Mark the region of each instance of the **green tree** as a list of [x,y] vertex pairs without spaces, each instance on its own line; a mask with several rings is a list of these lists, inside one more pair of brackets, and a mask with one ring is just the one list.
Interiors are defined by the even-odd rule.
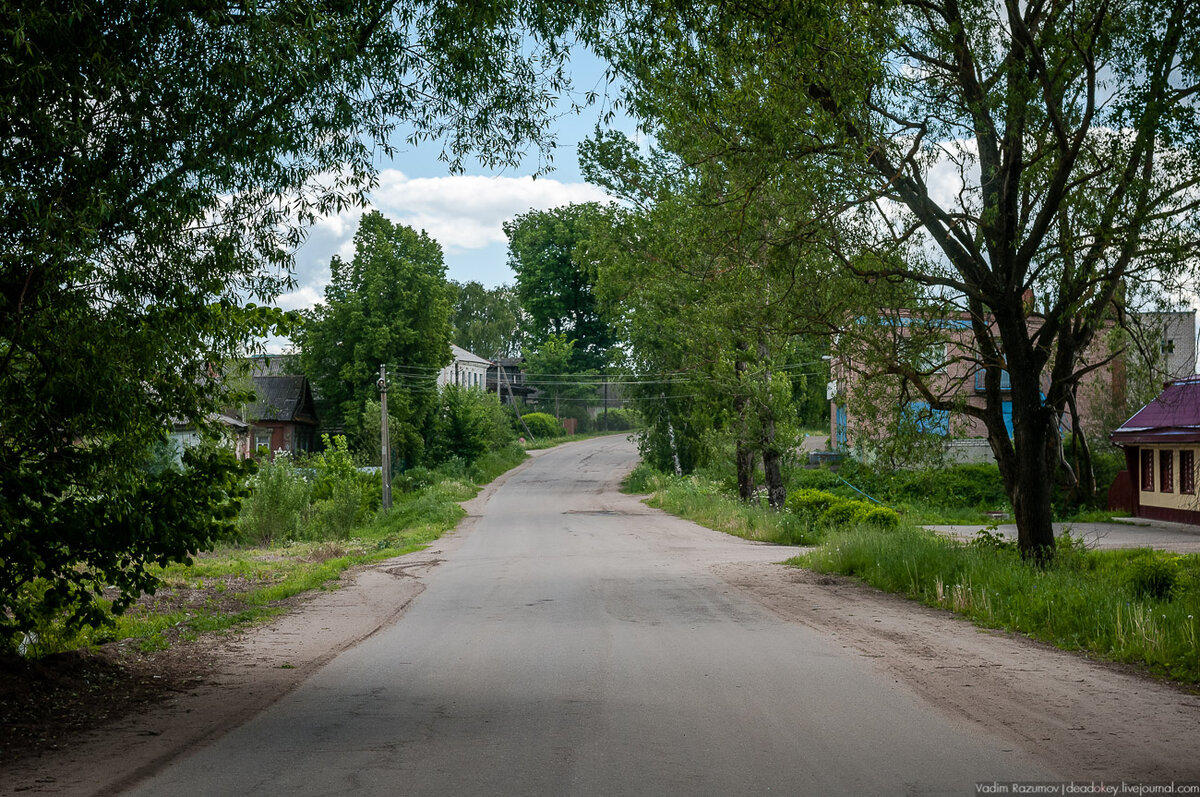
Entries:
[[362,436],[365,401],[377,397],[379,365],[386,364],[390,373],[389,416],[400,419],[399,427],[389,429],[399,456],[411,465],[423,457],[422,431],[428,429],[437,403],[435,379],[438,369],[450,363],[450,303],[440,245],[426,234],[391,222],[374,210],[364,216],[355,237],[355,254],[348,263],[335,256],[331,263],[331,281],[325,291],[325,301],[305,314],[305,321],[296,339],[301,351],[301,362],[319,396],[321,415],[327,425],[343,427],[352,436]]
[[545,341],[555,334],[577,341],[569,370],[597,369],[604,365],[606,352],[615,342],[612,333],[597,311],[594,290],[596,271],[583,256],[580,244],[589,234],[591,225],[605,223],[606,210],[595,203],[567,205],[548,211],[531,211],[503,224],[509,240],[509,265],[516,274],[516,293],[528,317],[527,335],[533,341]]
[[596,397],[597,375],[595,371],[573,369],[578,360],[577,356],[576,341],[567,339],[566,334],[553,334],[525,354],[525,384],[536,387],[544,397],[553,402],[555,416],[561,418],[563,402],[585,401]]
[[[915,358],[876,363],[875,374],[890,374],[934,409],[961,412],[983,424],[1014,508],[1021,550],[1026,556],[1049,557],[1053,552],[1051,493],[1056,473],[1074,479],[1061,455],[1060,422],[1082,379],[1098,365],[1088,348],[1107,325],[1153,303],[1153,292],[1192,275],[1197,237],[1200,142],[1200,39],[1191,2],[999,2],[995,0],[900,0],[889,4],[805,2],[780,8],[740,2],[686,6],[668,2],[646,2],[622,21],[624,35],[601,39],[630,83],[630,102],[663,143],[689,164],[736,164],[743,174],[759,168],[760,179],[743,187],[742,197],[783,182],[824,186],[822,203],[802,202],[800,212],[826,214],[838,223],[825,242],[846,272],[873,286],[895,284],[968,320],[971,346],[963,353],[982,374],[983,406],[953,401]],[[1013,435],[1009,435],[1002,409],[1011,400]],[[1007,371],[1012,391],[1001,389]]]
[[516,438],[510,417],[495,394],[456,385],[446,385],[441,392],[435,432],[431,441],[431,461],[439,463],[458,458],[468,463],[474,462],[487,452],[499,449],[513,442]]
[[[645,440],[670,443],[674,451],[704,449],[702,442],[688,440],[688,435],[706,436],[718,428],[731,434],[740,496],[748,501],[755,493],[755,460],[761,456],[770,505],[781,508],[786,497],[782,469],[783,456],[794,446],[799,423],[795,381],[825,373],[819,357],[799,371],[795,355],[805,348],[800,334],[827,330],[833,320],[840,321],[845,304],[828,277],[818,285],[805,285],[798,279],[828,265],[827,258],[814,258],[809,240],[813,233],[806,219],[799,225],[782,214],[769,191],[760,191],[753,200],[730,207],[716,200],[743,176],[730,169],[692,169],[662,151],[643,158],[632,143],[618,135],[605,135],[583,145],[585,173],[636,210],[613,213],[613,224],[595,230],[587,251],[599,261],[601,306],[631,347],[641,373],[675,373],[688,402],[675,402],[656,378],[635,389],[645,404],[642,412],[651,421]],[[708,427],[671,417],[672,407],[694,414],[698,404],[708,404]]]
[[501,285],[490,289],[475,281],[460,283],[451,281],[450,286],[454,295],[452,302],[453,341],[457,345],[482,357],[488,358],[517,356],[522,350],[525,340],[522,324],[523,312],[515,291],[511,286]]
[[236,468],[218,458],[188,457],[189,475],[153,474],[139,467],[144,452],[162,439],[173,418],[200,423],[232,399],[214,375],[215,365],[244,354],[284,316],[250,302],[268,303],[290,284],[291,255],[312,219],[361,201],[373,183],[376,158],[394,136],[440,140],[451,169],[473,150],[494,164],[514,163],[527,142],[545,140],[555,96],[565,85],[564,29],[580,15],[595,15],[595,5],[501,0],[485,4],[376,0],[319,6],[293,0],[268,3],[34,0],[0,6],[0,401],[6,409],[0,424],[0,648],[7,648],[43,609],[94,622],[101,588],[119,587],[118,609],[155,583],[149,565],[179,559],[228,532],[216,491],[235,483]]

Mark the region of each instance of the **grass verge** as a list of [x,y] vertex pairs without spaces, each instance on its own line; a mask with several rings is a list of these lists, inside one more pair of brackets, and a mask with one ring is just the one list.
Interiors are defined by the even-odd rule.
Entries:
[[641,462],[622,483],[626,493],[649,494],[646,504],[704,526],[746,539],[785,545],[812,545],[822,538],[822,529],[792,514],[774,511],[759,503],[745,503],[728,497],[717,482],[698,474],[679,476],[662,473]]
[[1181,556],[1148,550],[1087,550],[1078,539],[1063,538],[1054,564],[1044,568],[1023,562],[1012,548],[987,535],[972,543],[950,540],[919,528],[905,527],[887,532],[858,527],[831,533],[819,548],[788,562],[822,572],[852,576],[878,588],[969,617],[979,625],[1021,633],[1063,648],[1138,666],[1154,674],[1190,684],[1200,683],[1200,621],[1200,555]]
[[1012,543],[986,531],[972,543],[950,539],[908,524],[889,531],[865,526],[833,527],[730,498],[717,481],[697,475],[682,477],[662,473],[642,464],[632,472],[623,485],[627,492],[649,495],[645,503],[699,524],[744,538],[783,544],[818,545],[812,551],[789,560],[788,564],[857,578],[869,585],[969,617],[979,625],[1027,635],[1058,647],[1132,665],[1185,684],[1200,685],[1200,555],[1182,556],[1154,550],[1088,550],[1078,538],[1062,537],[1054,564],[1044,568],[1022,562]]

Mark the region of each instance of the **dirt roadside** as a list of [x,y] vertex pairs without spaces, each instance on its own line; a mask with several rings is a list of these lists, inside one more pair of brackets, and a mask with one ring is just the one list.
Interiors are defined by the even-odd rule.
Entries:
[[[1200,780],[1200,762],[1194,754],[1200,722],[1200,697],[1110,664],[1095,662],[1016,636],[979,630],[968,622],[849,581],[773,564],[744,563],[716,565],[715,572],[725,581],[788,620],[816,628],[873,661],[874,665],[922,695],[934,708],[959,721],[975,723],[1080,779],[1141,781]],[[461,544],[475,511],[507,479],[505,475],[465,505],[469,515],[459,527],[426,550],[346,574],[340,589],[311,596],[272,624],[229,636],[177,647],[151,658],[139,677],[158,678],[153,702],[134,702],[97,727],[60,740],[55,747],[12,761],[0,761],[0,794],[115,795],[173,759],[235,727],[283,696],[339,653],[396,620],[423,588],[421,577]]]
[[1195,755],[1200,722],[1200,697],[1175,685],[1156,681],[1119,665],[1091,660],[1015,634],[979,629],[966,620],[845,579],[778,565],[734,564],[717,566],[718,575],[786,619],[815,628],[874,661],[877,668],[910,687],[946,715],[982,726],[1079,781],[1103,780],[1113,782],[1200,781],[1200,759]]

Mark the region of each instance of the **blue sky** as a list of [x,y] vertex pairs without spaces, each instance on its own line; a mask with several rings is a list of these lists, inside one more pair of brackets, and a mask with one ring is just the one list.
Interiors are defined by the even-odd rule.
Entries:
[[[450,175],[439,157],[440,145],[437,141],[398,152],[395,158],[380,163],[379,187],[372,193],[371,205],[390,219],[426,231],[443,246],[448,277],[458,281],[476,280],[488,286],[514,281],[507,264],[507,248],[501,225],[504,221],[532,209],[547,209],[574,202],[603,201],[607,198],[600,189],[582,182],[577,161],[577,143],[590,135],[606,110],[602,103],[585,109],[578,115],[563,116],[556,125],[556,148],[551,173],[534,179],[539,164],[536,152],[531,152],[520,167],[497,171],[467,161],[463,175]],[[353,236],[364,209],[360,209],[319,220],[296,256],[297,289],[278,298],[276,304],[285,309],[305,309],[320,301],[329,278],[329,260],[337,253],[347,260],[353,253]],[[605,92],[604,63],[580,49],[572,51],[572,77],[577,97],[589,90]],[[617,126],[632,133],[634,125],[623,117]]]

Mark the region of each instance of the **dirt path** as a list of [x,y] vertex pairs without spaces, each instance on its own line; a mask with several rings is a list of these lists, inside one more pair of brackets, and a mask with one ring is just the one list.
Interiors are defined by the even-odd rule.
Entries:
[[[981,631],[965,621],[844,580],[766,563],[718,564],[716,574],[786,619],[820,630],[928,700],[933,709],[1001,734],[1057,771],[1075,773],[1076,779],[1145,780],[1200,780],[1200,761],[1194,756],[1200,723],[1200,698],[1111,665],[1089,661],[1016,636]],[[420,576],[461,545],[468,524],[423,551],[346,575],[342,589],[318,594],[269,626],[179,649],[179,653],[212,662],[200,678],[171,686],[172,698],[62,747],[18,762],[0,762],[0,793],[89,795],[117,793],[204,740],[221,735],[280,698],[339,653],[395,621],[422,589]],[[469,513],[506,480],[504,476],[467,506]]]

